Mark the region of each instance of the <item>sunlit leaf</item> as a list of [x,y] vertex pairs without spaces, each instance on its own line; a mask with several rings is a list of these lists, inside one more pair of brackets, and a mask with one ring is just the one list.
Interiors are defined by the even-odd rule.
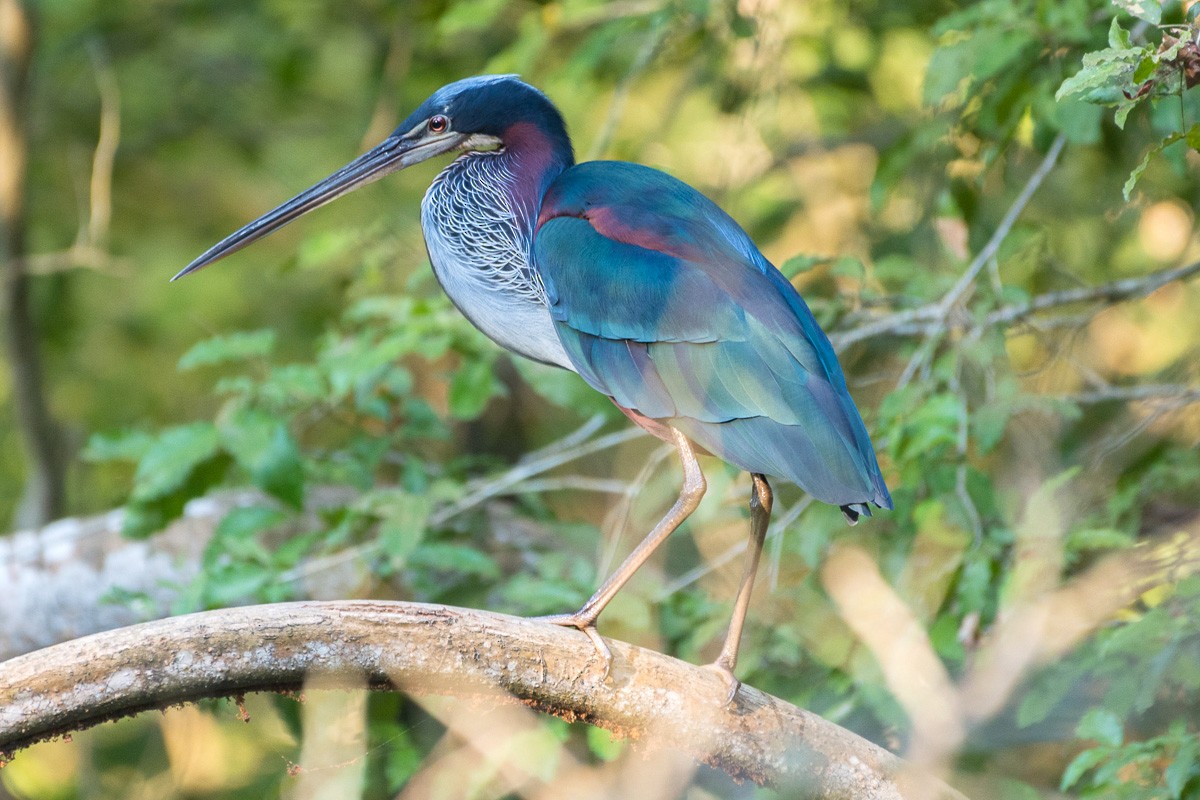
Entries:
[[1066,542],[1067,549],[1074,551],[1106,549],[1125,547],[1133,544],[1133,538],[1129,533],[1111,528],[1085,528],[1072,530],[1068,535]]
[[491,557],[475,548],[459,544],[444,542],[427,542],[422,544],[412,552],[410,561],[435,572],[451,572],[486,579],[495,579],[499,574],[497,564]]
[[1084,751],[1078,755],[1069,763],[1062,776],[1060,783],[1060,789],[1064,791],[1077,784],[1080,779],[1086,772],[1104,761],[1110,754],[1106,748],[1093,748]]
[[807,272],[818,266],[828,262],[829,258],[805,254],[790,257],[779,266],[780,271],[789,279],[793,278],[797,275]]
[[133,498],[137,500],[158,497],[177,489],[184,483],[197,465],[214,457],[219,452],[220,440],[216,426],[207,422],[198,422],[169,429],[161,434],[158,438],[146,451],[139,463],[134,478]]
[[147,453],[157,440],[152,434],[144,431],[130,431],[118,434],[92,434],[81,456],[85,460],[93,462],[112,461],[138,461]]
[[1181,742],[1164,774],[1166,786],[1172,798],[1181,798],[1185,788],[1190,779],[1195,775],[1197,763],[1200,758],[1200,740],[1192,733],[1185,732]]
[[304,468],[299,448],[285,425],[273,416],[258,411],[242,410],[226,419],[220,430],[221,437],[226,447],[259,488],[293,507],[299,507],[303,504],[304,486]]
[[196,344],[179,359],[178,366],[180,370],[187,370],[202,366],[208,366],[232,362],[238,362],[267,356],[274,350],[276,335],[274,330],[266,329],[252,332],[238,332],[214,337]]
[[477,418],[492,397],[502,393],[504,386],[495,376],[493,365],[490,361],[470,361],[463,364],[454,372],[449,389],[449,406],[451,414],[458,419],[467,420]]
[[1152,25],[1160,25],[1162,14],[1162,3],[1158,0],[1113,0],[1113,3],[1131,15]]
[[1105,708],[1092,708],[1084,716],[1076,728],[1076,735],[1082,739],[1092,739],[1102,744],[1115,747],[1120,745],[1124,738],[1123,725],[1114,712]]

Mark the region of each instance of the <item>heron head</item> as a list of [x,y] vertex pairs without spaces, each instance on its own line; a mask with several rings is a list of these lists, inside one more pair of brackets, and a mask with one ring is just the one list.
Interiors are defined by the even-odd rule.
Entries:
[[305,214],[343,195],[389,174],[440,155],[456,152],[497,150],[505,146],[521,122],[532,125],[533,129],[566,143],[568,156],[570,147],[561,115],[543,94],[514,75],[487,75],[464,79],[444,86],[428,98],[381,143],[323,180],[238,230],[209,249],[173,277],[172,281],[198,270],[243,248]]

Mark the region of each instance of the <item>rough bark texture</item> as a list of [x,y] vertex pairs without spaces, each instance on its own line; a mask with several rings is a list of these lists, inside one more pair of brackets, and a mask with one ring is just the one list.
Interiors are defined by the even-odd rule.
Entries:
[[222,610],[157,621],[82,638],[0,663],[0,751],[9,753],[31,743],[139,711],[207,697],[230,696],[250,691],[298,688],[314,672],[356,686],[484,698],[506,697],[563,717],[588,721],[651,747],[681,751],[739,777],[779,787],[791,796],[819,798],[958,798],[962,795],[910,769],[897,757],[826,720],[745,686],[731,705],[723,706],[724,683],[713,673],[657,653],[611,640],[615,660],[610,677],[604,681],[593,648],[578,631],[496,614],[421,604],[356,601],[290,603]]

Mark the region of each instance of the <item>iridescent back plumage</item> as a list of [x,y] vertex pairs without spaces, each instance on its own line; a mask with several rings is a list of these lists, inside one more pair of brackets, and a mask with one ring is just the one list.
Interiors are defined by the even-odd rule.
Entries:
[[560,338],[578,372],[595,388],[648,418],[666,421],[705,449],[750,472],[784,477],[823,501],[841,506],[850,522],[874,506],[892,507],[864,424],[852,400],[833,349],[795,289],[763,256],[736,222],[696,190],[660,171],[624,162],[590,162],[568,169],[553,182],[543,201],[533,251]]

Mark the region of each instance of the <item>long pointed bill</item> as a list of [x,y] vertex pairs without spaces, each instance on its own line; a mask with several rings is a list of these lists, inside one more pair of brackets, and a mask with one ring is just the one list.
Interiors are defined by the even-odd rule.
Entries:
[[448,133],[440,137],[415,140],[394,135],[320,182],[217,243],[175,275],[173,281],[209,265],[243,248],[305,214],[337,198],[386,175],[456,148],[465,138],[458,134]]

